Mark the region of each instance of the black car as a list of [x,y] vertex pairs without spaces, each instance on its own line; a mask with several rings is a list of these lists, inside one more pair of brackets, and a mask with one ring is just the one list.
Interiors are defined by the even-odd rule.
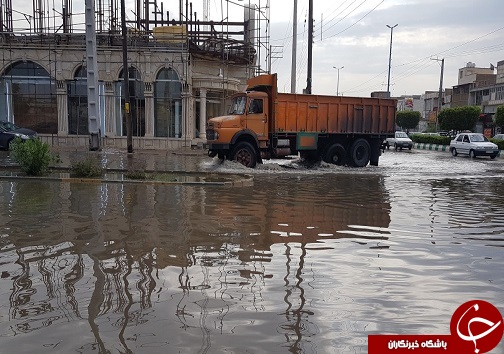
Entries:
[[31,139],[37,138],[37,134],[34,130],[19,127],[14,124],[10,122],[0,122],[0,149],[8,150],[11,142],[17,137],[21,138],[24,141]]

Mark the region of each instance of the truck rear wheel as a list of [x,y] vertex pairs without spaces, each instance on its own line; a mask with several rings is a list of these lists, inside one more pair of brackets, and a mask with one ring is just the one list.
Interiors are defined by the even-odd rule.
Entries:
[[350,158],[351,162],[354,167],[365,167],[369,163],[370,157],[370,146],[367,140],[360,138],[355,141],[352,145],[350,151]]
[[331,163],[337,165],[343,165],[345,164],[346,152],[345,148],[340,144],[336,143],[329,147],[329,148],[325,154],[324,155],[323,161],[327,163]]
[[252,168],[256,166],[257,162],[257,158],[255,150],[251,144],[247,142],[239,142],[233,150],[231,154],[231,159],[238,162],[247,167]]

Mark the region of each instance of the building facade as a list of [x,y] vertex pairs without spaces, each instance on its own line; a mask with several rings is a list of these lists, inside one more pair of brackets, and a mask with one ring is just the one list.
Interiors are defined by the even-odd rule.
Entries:
[[[246,8],[243,22],[221,23],[190,21],[158,21],[159,26],[145,27],[129,28],[127,35],[128,88],[133,144],[138,149],[174,149],[202,144],[205,140],[206,121],[210,118],[224,113],[230,96],[246,87],[246,80],[260,70],[257,66],[255,21],[258,15],[254,8]],[[7,121],[37,131],[42,139],[52,145],[85,146],[89,144],[86,53],[86,36],[71,30],[18,33],[13,29],[3,26],[0,32],[0,121]],[[99,120],[101,147],[126,148],[125,90],[122,34],[110,27],[101,27],[96,34]]]

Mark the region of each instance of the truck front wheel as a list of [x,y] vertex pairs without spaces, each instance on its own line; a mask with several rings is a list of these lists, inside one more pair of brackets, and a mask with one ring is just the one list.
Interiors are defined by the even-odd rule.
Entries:
[[352,145],[350,151],[350,158],[351,162],[354,167],[365,167],[369,163],[370,159],[370,145],[367,140],[360,138],[355,141]]
[[251,144],[247,142],[239,142],[232,151],[231,155],[231,159],[238,162],[247,167],[252,168],[256,167],[257,161],[257,156],[255,150]]

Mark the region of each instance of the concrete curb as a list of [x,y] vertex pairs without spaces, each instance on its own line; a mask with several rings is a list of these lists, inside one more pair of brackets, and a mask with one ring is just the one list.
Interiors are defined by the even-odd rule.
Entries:
[[449,146],[447,145],[432,144],[424,143],[414,143],[413,147],[417,149],[429,150],[438,151],[449,151]]
[[[216,186],[240,187],[253,186],[253,176],[249,175],[234,175],[236,179],[224,181],[217,181],[213,180],[203,181],[172,181],[150,180],[118,179],[100,178],[90,178],[47,176],[43,176],[39,177],[35,176],[15,175],[11,173],[10,175],[0,175],[0,180],[14,181],[15,180],[37,180],[58,182],[65,183],[89,183],[104,184],[108,183],[121,184],[141,184],[164,185],[193,185]],[[201,174],[211,177],[210,173],[205,174]],[[181,177],[184,174],[180,173]]]

